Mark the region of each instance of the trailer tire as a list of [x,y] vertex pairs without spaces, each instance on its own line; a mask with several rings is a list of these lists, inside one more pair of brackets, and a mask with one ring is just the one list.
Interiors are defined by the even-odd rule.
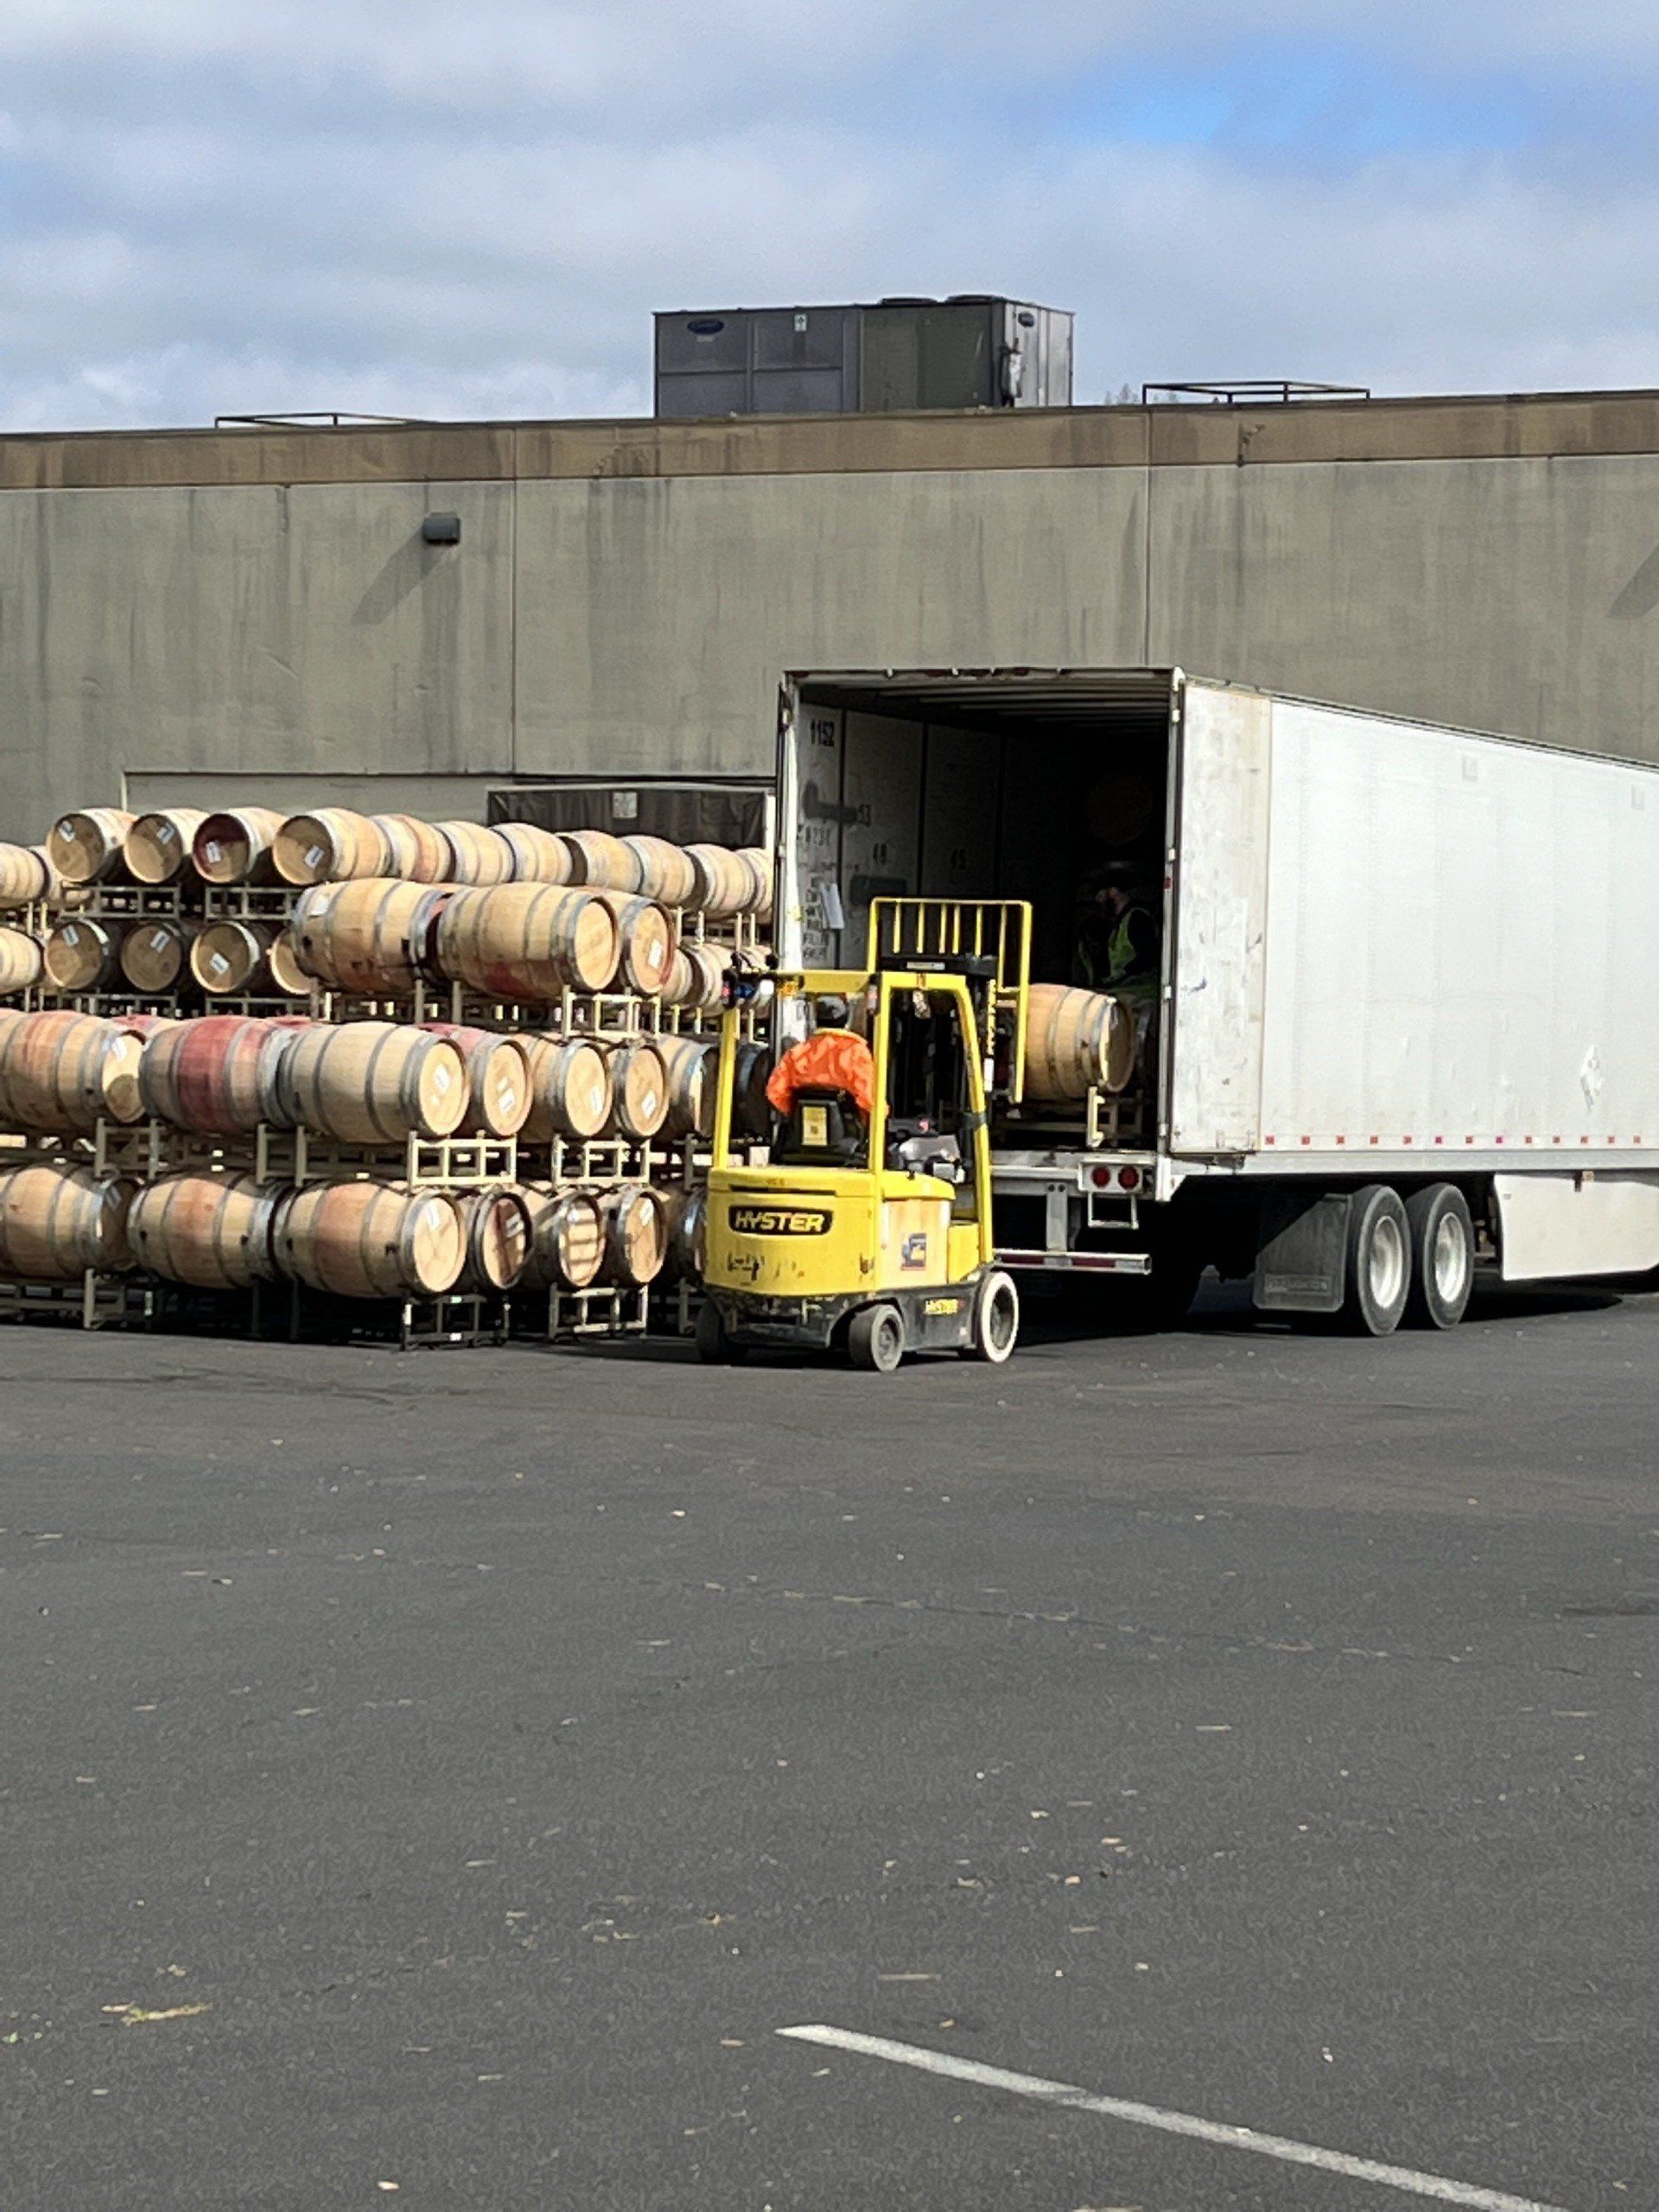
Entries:
[[1405,1202],[1412,1255],[1412,1280],[1405,1315],[1407,1325],[1446,1330],[1458,1325],[1467,1308],[1473,1284],[1475,1243],[1472,1219],[1465,1199],[1455,1186],[1442,1183],[1416,1192]]
[[858,1369],[889,1374],[899,1367],[905,1351],[905,1331],[902,1317],[897,1306],[883,1303],[861,1309],[852,1316],[848,1327],[847,1344],[850,1363]]
[[1012,1277],[1003,1270],[995,1270],[984,1279],[977,1293],[972,1320],[972,1339],[963,1356],[992,1364],[1003,1364],[1011,1356],[1017,1342],[1020,1317],[1019,1294]]
[[1361,1188],[1351,1198],[1346,1253],[1346,1284],[1340,1323],[1349,1332],[1377,1337],[1392,1334],[1404,1315],[1411,1292],[1413,1247],[1406,1209],[1396,1191],[1380,1183]]

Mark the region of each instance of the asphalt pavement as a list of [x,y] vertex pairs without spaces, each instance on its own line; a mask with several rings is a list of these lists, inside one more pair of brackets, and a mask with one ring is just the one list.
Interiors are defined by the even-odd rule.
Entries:
[[1484,1300],[1459,1332],[1373,1344],[1250,1328],[1237,1300],[1215,1292],[1179,1333],[1092,1342],[1040,1325],[1004,1371],[940,1360],[880,1379],[825,1364],[702,1370],[683,1351],[333,1351],[14,1326],[0,1332],[0,2199],[10,2212],[367,2207],[719,2212],[1363,2212],[1441,2202],[1608,2212],[1659,2202],[1659,1832],[1655,1827],[1659,1664],[1659,1299],[1594,1294]]

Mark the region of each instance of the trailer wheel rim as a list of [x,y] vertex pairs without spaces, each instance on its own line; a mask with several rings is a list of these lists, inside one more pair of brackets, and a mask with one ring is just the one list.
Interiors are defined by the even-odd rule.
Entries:
[[1432,1269],[1437,1296],[1447,1311],[1455,1307],[1462,1296],[1469,1272],[1468,1244],[1460,1218],[1450,1210],[1443,1214],[1434,1231],[1432,1252]]
[[1380,1312],[1388,1313],[1403,1298],[1407,1282],[1407,1245],[1402,1224],[1391,1214],[1383,1212],[1373,1223],[1366,1257],[1367,1282],[1372,1302]]

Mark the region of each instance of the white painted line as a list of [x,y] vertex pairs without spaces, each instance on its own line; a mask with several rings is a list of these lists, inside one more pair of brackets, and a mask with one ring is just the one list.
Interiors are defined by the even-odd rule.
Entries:
[[815,2023],[777,2029],[780,2037],[831,2047],[935,2074],[1229,2148],[1243,2150],[1350,2178],[1373,2183],[1483,2212],[1561,2212],[1561,2208],[1382,2162],[1358,2158],[1236,2126],[1227,2125],[1132,2101],[1096,2094],[1080,2087],[1013,2071],[908,2044]]

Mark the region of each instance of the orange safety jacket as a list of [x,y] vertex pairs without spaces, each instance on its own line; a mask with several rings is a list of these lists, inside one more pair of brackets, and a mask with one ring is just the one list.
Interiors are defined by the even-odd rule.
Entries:
[[874,1057],[866,1039],[849,1031],[825,1028],[789,1047],[770,1077],[766,1090],[767,1100],[780,1116],[788,1116],[797,1094],[803,1090],[835,1090],[849,1095],[868,1120],[874,1109]]

